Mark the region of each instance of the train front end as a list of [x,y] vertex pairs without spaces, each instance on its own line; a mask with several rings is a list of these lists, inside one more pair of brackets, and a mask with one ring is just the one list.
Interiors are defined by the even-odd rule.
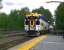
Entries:
[[30,13],[32,14],[26,15],[24,24],[25,26],[25,31],[26,31],[28,35],[35,35],[39,36],[40,35],[39,31],[40,33],[40,23],[39,18],[40,14],[34,13]]

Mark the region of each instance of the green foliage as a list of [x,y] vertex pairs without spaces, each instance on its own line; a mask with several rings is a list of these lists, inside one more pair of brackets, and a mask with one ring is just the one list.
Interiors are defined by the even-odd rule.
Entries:
[[0,29],[9,30],[23,30],[24,28],[24,18],[27,13],[29,13],[29,9],[26,7],[24,8],[23,8],[20,10],[12,10],[10,14],[8,15],[7,15],[4,13],[0,13]]
[[10,16],[11,24],[12,29],[17,30],[23,30],[24,28],[24,18],[27,13],[29,13],[29,9],[26,7],[24,8],[23,8],[20,10],[15,10],[11,11],[10,15],[8,16]]
[[7,28],[9,23],[9,19],[7,18],[9,18],[5,13],[1,13],[3,14],[0,14],[0,29],[6,29]]
[[48,9],[45,9],[42,7],[39,8],[34,10],[31,12],[36,12],[41,14],[44,15],[46,20],[48,21],[50,22],[48,23],[53,25],[53,20],[52,15]]
[[64,3],[61,3],[58,7],[55,13],[57,14],[55,14],[56,18],[56,28],[59,29],[64,30]]
[[[11,11],[9,15],[7,15],[4,13],[0,13],[0,29],[11,30],[23,30],[24,28],[24,19],[25,15],[30,13],[29,9],[26,7],[24,8],[23,8],[20,10],[16,10],[16,9]],[[40,9],[36,9],[31,12],[36,12],[41,14],[45,16],[48,21],[50,21],[50,25],[51,24],[53,19],[52,20],[52,16],[49,10],[48,9],[44,9],[43,7],[38,8]]]

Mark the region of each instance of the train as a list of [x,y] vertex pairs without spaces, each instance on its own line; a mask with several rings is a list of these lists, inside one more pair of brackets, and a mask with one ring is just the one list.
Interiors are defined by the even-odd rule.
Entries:
[[46,20],[44,15],[36,13],[29,13],[31,14],[27,14],[25,17],[24,24],[25,33],[26,31],[27,35],[32,35],[41,36],[39,35],[44,34],[44,32],[48,32],[49,30],[49,24],[47,20]]

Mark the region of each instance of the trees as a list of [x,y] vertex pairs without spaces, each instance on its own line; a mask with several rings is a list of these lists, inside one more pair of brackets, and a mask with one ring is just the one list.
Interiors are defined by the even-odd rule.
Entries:
[[[0,13],[0,28],[11,30],[23,30],[24,28],[24,19],[25,15],[30,13],[29,8],[25,7],[25,8],[20,9],[22,10],[16,10],[16,9],[11,11],[9,15],[7,15],[4,13]],[[48,23],[52,24],[53,22],[52,16],[49,10],[47,9],[45,9],[42,7],[39,8],[34,10],[31,12],[36,12],[41,14],[44,15],[47,21],[51,21]]]
[[4,13],[0,13],[0,29],[7,29],[9,24],[9,17]]
[[22,8],[21,10],[16,10],[16,9],[11,11],[10,14],[6,15],[5,13],[0,13],[0,29],[11,30],[23,30],[24,28],[24,18],[26,14],[30,12],[29,9],[30,8],[24,7],[26,8]]
[[10,25],[11,23],[11,28],[15,30],[22,30],[24,27],[24,18],[27,13],[29,13],[29,9],[26,7],[24,8],[23,8],[20,10],[12,10],[9,16],[10,16],[10,20],[11,22]]
[[59,29],[64,30],[64,3],[61,3],[58,7],[56,11],[55,10],[56,22],[56,28]]
[[49,24],[53,25],[53,20],[51,12],[47,9],[45,9],[42,7],[39,8],[34,10],[31,12],[36,12],[41,14],[44,15],[46,20],[49,21]]

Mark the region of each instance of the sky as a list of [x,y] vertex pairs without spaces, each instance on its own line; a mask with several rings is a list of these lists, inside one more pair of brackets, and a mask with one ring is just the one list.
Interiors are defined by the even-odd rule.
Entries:
[[64,1],[62,0],[3,0],[2,3],[3,7],[4,8],[0,9],[1,12],[5,12],[5,13],[9,14],[11,10],[15,9],[19,9],[19,10],[24,7],[28,7],[32,12],[33,9],[40,8],[38,7],[42,6],[46,9],[49,9],[52,14],[54,15],[54,11],[55,11],[59,4],[60,3],[46,3],[44,2],[51,1]]

